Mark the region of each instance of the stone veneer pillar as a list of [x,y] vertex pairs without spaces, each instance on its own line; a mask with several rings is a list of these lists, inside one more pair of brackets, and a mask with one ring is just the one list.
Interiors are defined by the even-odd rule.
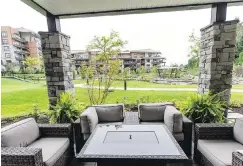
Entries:
[[70,50],[70,37],[62,33],[56,32],[39,32],[41,39],[42,50],[44,62],[46,78],[47,86],[48,90],[49,104],[54,105],[56,104],[57,99],[62,92],[71,92],[73,95],[74,93],[73,74],[72,70],[72,66]]
[[220,23],[214,23],[202,29],[201,30],[201,38],[200,55],[199,70],[198,93],[202,93],[207,92],[210,90],[216,93],[224,91],[222,94],[222,99],[226,101],[229,105],[230,97],[230,93],[232,86],[232,77],[233,63],[235,54],[236,32],[236,26],[239,20],[235,20],[231,21],[227,21]]

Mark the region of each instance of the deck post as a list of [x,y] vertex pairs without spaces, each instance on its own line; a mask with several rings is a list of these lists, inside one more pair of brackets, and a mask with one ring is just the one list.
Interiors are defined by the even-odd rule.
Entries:
[[233,63],[235,54],[236,32],[236,27],[239,20],[225,21],[226,17],[226,12],[227,4],[222,3],[212,6],[211,24],[201,29],[201,43],[200,47],[199,70],[198,93],[204,93],[210,91],[217,93],[222,92],[221,96],[223,100],[227,101],[228,106],[230,103],[230,94],[232,86],[232,77]]
[[48,12],[47,13],[46,17],[47,19],[48,31],[51,32],[61,32],[61,29],[60,20],[58,16],[55,16]]
[[55,105],[57,100],[57,99],[62,92],[72,92],[70,93],[74,95],[74,88],[73,79],[72,64],[70,50],[70,37],[62,33],[58,32],[39,32],[41,39],[42,48],[44,63],[45,68],[46,80],[48,91],[49,102],[51,105]]

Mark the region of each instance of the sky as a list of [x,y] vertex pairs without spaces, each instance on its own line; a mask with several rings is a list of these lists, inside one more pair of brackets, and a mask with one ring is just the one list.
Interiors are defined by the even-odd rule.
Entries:
[[[210,23],[210,15],[211,9],[203,9],[199,10],[184,11],[172,12],[166,12],[145,14],[114,16],[92,17],[84,18],[62,19],[61,22],[61,28],[63,33],[71,36],[71,50],[84,50],[95,35],[101,36],[102,35],[108,35],[113,30],[119,32],[122,39],[128,41],[128,43],[123,50],[144,49],[149,49],[160,50],[163,56],[167,58],[166,66],[173,63],[182,64],[186,64],[188,60],[189,47],[188,36],[194,31],[196,35],[200,36],[200,29],[206,26]],[[43,31],[47,31],[47,25],[45,17],[19,0],[0,0],[0,26],[10,26],[15,28],[24,27],[36,32]],[[227,20],[238,18],[243,22],[243,6],[237,6],[235,7],[228,7],[227,14]]]

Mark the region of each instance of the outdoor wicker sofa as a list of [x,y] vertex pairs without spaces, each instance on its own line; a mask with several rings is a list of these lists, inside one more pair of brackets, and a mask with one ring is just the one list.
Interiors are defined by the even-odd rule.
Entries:
[[[149,104],[142,104],[148,106],[149,108],[141,113],[141,109],[142,103],[138,107],[140,108],[139,112],[124,112],[124,105],[122,104],[97,105],[95,106],[89,107],[81,114],[80,118],[73,124],[74,128],[75,138],[76,152],[80,151],[83,145],[98,123],[99,124],[138,124],[160,124],[165,123],[179,143],[184,151],[188,155],[186,156],[191,156],[192,132],[192,122],[184,116],[174,107],[173,107],[171,103],[157,103],[152,106]],[[170,111],[170,113],[165,114],[167,107],[167,112]],[[164,115],[166,115],[165,120],[164,119]],[[158,113],[160,119],[158,119]],[[175,132],[172,130],[175,129]],[[154,119],[152,118],[157,117]]]
[[243,119],[237,119],[235,124],[196,124],[195,127],[194,151],[194,158],[199,165],[212,166],[243,166],[243,153],[239,150],[243,150]]
[[71,138],[72,134],[72,130],[71,124],[37,124],[34,118],[28,118],[3,128],[1,132],[1,165],[4,166],[66,166],[73,155],[72,156],[73,152],[72,148],[73,142]]

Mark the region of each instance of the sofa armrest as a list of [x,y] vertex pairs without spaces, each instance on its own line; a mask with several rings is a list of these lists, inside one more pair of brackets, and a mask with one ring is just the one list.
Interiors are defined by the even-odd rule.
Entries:
[[71,138],[72,134],[72,128],[70,123],[66,124],[38,124],[41,134],[42,137],[67,137]]
[[239,152],[233,152],[232,157],[232,166],[243,166],[243,154]]
[[183,117],[183,125],[184,141],[184,150],[187,156],[191,156],[192,154],[192,129],[193,125],[192,121],[187,118],[186,116],[182,115]]
[[164,122],[168,129],[173,133],[179,133],[183,132],[183,118],[181,112],[180,112],[173,106],[167,105],[165,110],[164,117]]
[[75,146],[74,151],[75,155],[80,152],[80,151],[84,144],[84,139],[83,137],[81,125],[80,118],[78,119],[77,120],[73,122],[73,130],[74,144]]
[[1,165],[4,166],[43,166],[42,150],[38,148],[19,147],[2,147],[1,150]]
[[84,134],[91,134],[92,132],[95,128],[98,123],[98,117],[95,107],[89,107],[81,114],[80,119],[81,127],[83,135]]
[[197,123],[199,124],[195,124],[194,133],[195,133],[194,138],[194,151],[196,154],[197,148],[197,143],[199,139],[203,139],[218,140],[229,139],[233,139],[233,128],[234,124],[224,124],[206,123]]
[[216,140],[225,139],[233,139],[233,128],[234,124],[224,124],[206,123],[199,123],[195,125],[195,138],[198,139],[212,139]]

